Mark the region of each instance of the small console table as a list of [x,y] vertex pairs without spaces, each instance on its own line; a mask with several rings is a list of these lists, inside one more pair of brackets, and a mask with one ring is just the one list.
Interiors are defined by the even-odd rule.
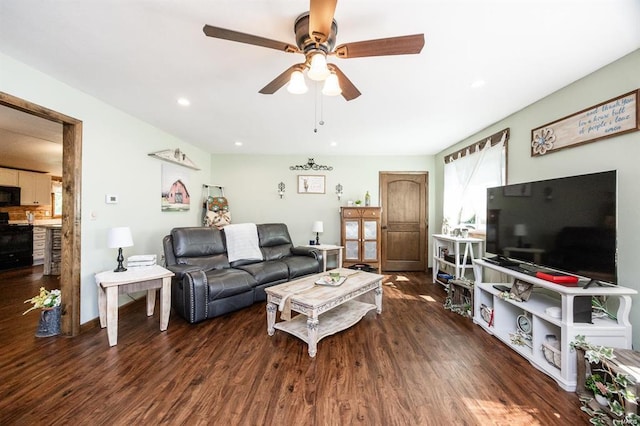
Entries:
[[343,250],[343,246],[323,244],[317,245],[306,245],[305,247],[313,248],[318,250],[322,252],[323,258],[323,272],[327,272],[327,254],[335,254],[336,258],[337,264],[336,268],[342,268]]
[[96,274],[95,278],[98,289],[99,312],[101,329],[107,327],[109,345],[114,347],[117,343],[118,315],[118,294],[125,294],[147,290],[147,316],[152,316],[154,312],[156,290],[160,288],[160,331],[167,331],[171,304],[171,278],[174,273],[158,265],[152,266],[130,268],[123,272],[104,271]]
[[[475,279],[474,316],[473,321],[529,361],[533,366],[553,378],[559,386],[568,391],[575,391],[577,386],[576,353],[570,349],[570,344],[577,335],[582,335],[592,344],[627,349],[632,349],[632,326],[629,319],[632,304],[631,295],[638,294],[636,290],[620,286],[597,286],[583,287],[589,282],[589,278],[579,277],[579,287],[564,286],[540,279],[530,275],[493,264],[481,259],[474,259],[473,264]],[[592,318],[590,323],[577,321],[584,313],[579,311],[586,300],[587,315],[591,318],[591,300],[592,296],[605,296],[610,299],[617,299],[617,307],[616,320],[605,318]],[[523,302],[501,297],[504,293],[493,285],[512,285],[517,281],[533,284],[534,288],[528,300]],[[523,329],[527,330],[528,344],[513,338]],[[550,351],[548,342],[553,340],[557,341],[557,348]],[[550,308],[559,309],[560,315],[554,315]],[[489,279],[488,276],[500,276],[504,279]],[[493,313],[489,316],[485,315],[487,310]]]

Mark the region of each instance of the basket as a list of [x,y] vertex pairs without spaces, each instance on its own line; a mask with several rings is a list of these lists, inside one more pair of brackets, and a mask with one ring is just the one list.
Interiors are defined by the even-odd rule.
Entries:
[[487,306],[483,304],[482,303],[480,311],[480,314],[483,320],[488,323],[489,326],[492,326],[493,320],[493,308]]
[[561,368],[561,350],[557,347],[558,343],[556,337],[552,335],[546,337],[546,342],[543,342],[541,347],[543,354],[545,358],[549,363],[557,368]]

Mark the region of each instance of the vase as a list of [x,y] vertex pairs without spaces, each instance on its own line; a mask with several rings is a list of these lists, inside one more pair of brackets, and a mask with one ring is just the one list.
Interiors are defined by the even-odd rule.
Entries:
[[606,407],[608,404],[608,399],[604,396],[599,394],[595,394],[595,398],[599,405]]
[[54,336],[60,334],[61,311],[61,307],[57,306],[52,308],[42,309],[40,314],[40,318],[38,328],[35,335],[37,337],[47,337]]

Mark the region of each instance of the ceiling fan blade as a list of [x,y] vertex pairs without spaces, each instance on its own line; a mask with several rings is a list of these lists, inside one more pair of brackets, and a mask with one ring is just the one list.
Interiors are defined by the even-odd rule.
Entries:
[[228,40],[253,45],[270,48],[290,53],[300,53],[300,51],[297,47],[290,44],[262,37],[213,26],[205,25],[203,28],[203,32],[210,37]]
[[402,55],[403,54],[415,54],[420,53],[425,43],[424,34],[416,34],[412,35],[402,36],[364,41],[344,44],[335,48],[334,54],[341,58],[353,58],[375,56]]
[[297,69],[302,70],[304,69],[304,63],[299,63],[301,64],[296,64],[290,67],[278,76],[259,91],[259,93],[264,94],[273,94],[282,87],[290,81],[291,73]]
[[337,2],[337,0],[310,0],[309,23],[309,36],[317,43],[324,43],[328,38],[330,34]]
[[329,68],[336,73],[342,93],[341,93],[345,100],[348,101],[352,100],[360,96],[361,93],[355,86],[338,67],[334,64],[328,64]]

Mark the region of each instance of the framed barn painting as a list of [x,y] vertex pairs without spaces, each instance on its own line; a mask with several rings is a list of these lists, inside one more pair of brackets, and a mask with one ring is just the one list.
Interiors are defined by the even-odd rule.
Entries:
[[186,211],[190,210],[189,174],[185,168],[171,164],[162,163],[162,171],[161,208],[163,212],[173,212]]

